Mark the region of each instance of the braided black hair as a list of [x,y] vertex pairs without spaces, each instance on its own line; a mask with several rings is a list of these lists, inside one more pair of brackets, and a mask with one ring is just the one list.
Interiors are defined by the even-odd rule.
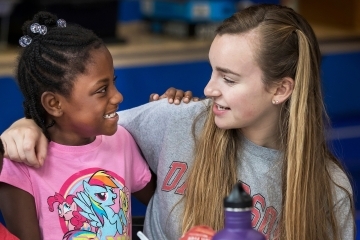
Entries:
[[[57,22],[58,18],[53,14],[41,11],[37,13],[31,21],[25,22],[22,28],[23,34],[31,37],[32,41],[20,54],[18,61],[17,74],[17,80],[24,97],[23,105],[26,118],[31,118],[40,126],[45,134],[48,138],[46,123],[46,112],[41,103],[41,96],[43,92],[48,91],[56,92],[65,96],[70,96],[74,80],[78,74],[84,73],[86,69],[86,65],[90,57],[90,50],[99,48],[104,45],[103,41],[91,31],[75,24],[69,24],[65,27],[58,27]],[[47,33],[43,35],[31,32],[30,27],[34,23],[47,26]]]

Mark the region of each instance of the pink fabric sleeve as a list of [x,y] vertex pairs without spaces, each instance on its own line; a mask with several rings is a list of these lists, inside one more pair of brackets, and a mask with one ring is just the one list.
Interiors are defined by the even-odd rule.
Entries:
[[132,162],[130,171],[131,171],[130,175],[131,183],[131,190],[132,192],[136,192],[144,188],[151,178],[151,173],[148,165],[144,159],[139,148],[130,133],[128,132],[124,129],[124,131],[126,131],[126,141],[129,145],[128,146],[128,151],[130,152],[131,156],[131,160]]
[[29,173],[28,168],[25,164],[15,162],[5,158],[4,157],[3,168],[0,175],[0,182],[3,182],[23,190],[33,195],[33,190]]

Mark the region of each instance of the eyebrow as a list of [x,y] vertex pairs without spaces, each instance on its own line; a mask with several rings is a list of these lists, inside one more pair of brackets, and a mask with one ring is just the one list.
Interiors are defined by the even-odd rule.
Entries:
[[240,74],[234,72],[227,68],[217,67],[216,66],[216,70],[221,72],[228,73],[235,75],[240,77]]
[[96,85],[109,82],[109,79],[108,78],[104,78],[99,80],[95,83]]

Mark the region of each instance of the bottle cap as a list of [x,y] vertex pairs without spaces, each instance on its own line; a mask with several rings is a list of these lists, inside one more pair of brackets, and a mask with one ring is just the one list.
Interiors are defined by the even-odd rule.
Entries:
[[224,199],[224,207],[227,208],[251,208],[252,206],[252,197],[244,191],[244,190],[241,183],[239,182],[237,183],[236,183],[229,195]]

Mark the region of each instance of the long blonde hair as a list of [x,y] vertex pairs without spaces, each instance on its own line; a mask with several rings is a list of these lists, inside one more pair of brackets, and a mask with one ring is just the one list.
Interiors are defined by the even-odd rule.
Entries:
[[[294,240],[312,239],[310,240],[340,239],[340,233],[333,208],[333,182],[329,174],[329,163],[333,162],[342,169],[341,165],[329,150],[325,138],[325,123],[327,119],[322,98],[320,76],[320,51],[314,32],[306,20],[290,8],[276,5],[257,5],[238,12],[223,22],[216,31],[217,35],[232,34],[241,34],[256,28],[260,43],[256,52],[256,60],[263,72],[263,81],[266,88],[285,77],[291,77],[295,83],[292,95],[287,102],[283,104],[279,125],[280,144],[279,149],[283,152],[282,187],[282,207],[279,225],[279,239]],[[217,230],[222,229],[224,224],[223,199],[230,191],[237,179],[238,160],[241,148],[237,129],[223,130],[215,126],[213,113],[210,108],[207,112],[205,124],[200,136],[196,140],[194,162],[187,180],[187,187],[184,197],[184,215],[182,227],[183,233],[195,225],[205,224]],[[353,207],[351,194],[345,189],[339,186],[348,194]]]

